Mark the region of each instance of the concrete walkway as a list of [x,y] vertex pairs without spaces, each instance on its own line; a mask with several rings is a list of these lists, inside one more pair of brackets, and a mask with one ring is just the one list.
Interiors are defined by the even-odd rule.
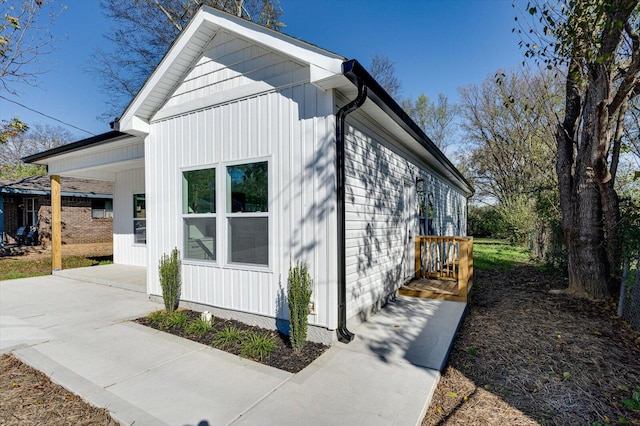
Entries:
[[415,425],[420,423],[439,378],[439,373],[464,310],[465,304],[423,299],[399,298],[382,312],[353,330],[358,337],[348,345],[338,343],[300,373],[294,375],[136,324],[130,320],[161,308],[139,292],[85,282],[58,276],[50,276],[0,282],[0,354],[11,351],[22,361],[44,372],[55,382],[78,394],[94,405],[107,408],[122,424],[150,425]]

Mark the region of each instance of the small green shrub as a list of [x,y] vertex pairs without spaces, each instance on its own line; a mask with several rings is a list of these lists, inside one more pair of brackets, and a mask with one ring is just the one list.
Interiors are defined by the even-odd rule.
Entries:
[[160,260],[159,271],[160,282],[162,289],[164,303],[167,314],[171,314],[177,308],[179,301],[181,285],[180,268],[179,252],[177,248],[174,248],[170,255],[163,255]]
[[232,346],[242,341],[243,335],[242,331],[236,327],[232,326],[229,326],[222,330],[216,333],[216,336],[212,344],[214,347],[227,348]]
[[191,322],[186,329],[186,333],[191,334],[203,335],[210,331],[212,328],[213,323],[213,319],[209,321],[201,317]]
[[244,356],[249,358],[258,359],[262,361],[270,356],[272,352],[276,349],[276,343],[274,337],[266,333],[249,332],[243,341],[241,353]]
[[289,312],[290,330],[289,334],[292,347],[295,353],[299,353],[303,347],[306,341],[308,324],[309,306],[311,300],[312,290],[312,281],[306,263],[298,261],[295,267],[290,267],[288,279],[288,298]]
[[633,410],[640,411],[640,386],[636,386],[637,391],[634,391],[631,398],[629,399],[625,399],[622,401],[625,406]]
[[185,328],[189,321],[189,316],[185,312],[181,311],[175,311],[171,314],[167,314],[164,323],[164,325],[168,328],[174,327],[179,328]]
[[158,310],[159,311],[155,311],[148,315],[149,319],[149,320],[152,324],[161,325],[163,324],[166,316],[165,312]]

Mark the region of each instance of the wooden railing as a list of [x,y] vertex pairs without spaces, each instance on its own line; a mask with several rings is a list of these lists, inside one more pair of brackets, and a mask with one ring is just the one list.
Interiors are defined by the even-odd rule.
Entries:
[[445,236],[415,236],[415,278],[420,279],[426,278],[437,279],[453,279],[457,280],[458,297],[465,301],[473,284],[473,237]]

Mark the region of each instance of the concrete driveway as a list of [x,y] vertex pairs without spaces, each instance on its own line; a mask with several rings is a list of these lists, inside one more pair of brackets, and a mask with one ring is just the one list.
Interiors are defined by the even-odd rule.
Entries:
[[163,307],[152,302],[142,293],[54,276],[0,282],[0,352],[13,352],[18,358],[48,375],[53,381],[78,394],[92,404],[109,409],[114,417],[123,424],[148,425],[301,425],[418,425],[426,410],[465,307],[462,303],[422,299],[400,298],[381,313],[353,330],[358,336],[350,345],[336,344],[302,372],[294,375],[199,344],[148,328],[129,321]]

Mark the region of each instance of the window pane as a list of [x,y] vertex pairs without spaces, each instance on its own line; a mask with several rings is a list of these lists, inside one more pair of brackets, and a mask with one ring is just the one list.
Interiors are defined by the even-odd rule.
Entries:
[[215,213],[215,169],[210,169],[196,170],[183,172],[183,214],[200,213]]
[[134,219],[134,244],[146,244],[146,219]]
[[145,194],[134,194],[134,218],[145,218],[146,216],[146,207]]
[[231,166],[227,167],[227,212],[268,212],[268,162],[260,162],[248,164]]
[[264,217],[235,217],[229,219],[229,262],[251,264],[268,265],[268,233],[268,218]]
[[209,260],[216,260],[216,252],[215,248],[216,234],[216,218],[184,218],[184,230],[185,240],[184,259]]

